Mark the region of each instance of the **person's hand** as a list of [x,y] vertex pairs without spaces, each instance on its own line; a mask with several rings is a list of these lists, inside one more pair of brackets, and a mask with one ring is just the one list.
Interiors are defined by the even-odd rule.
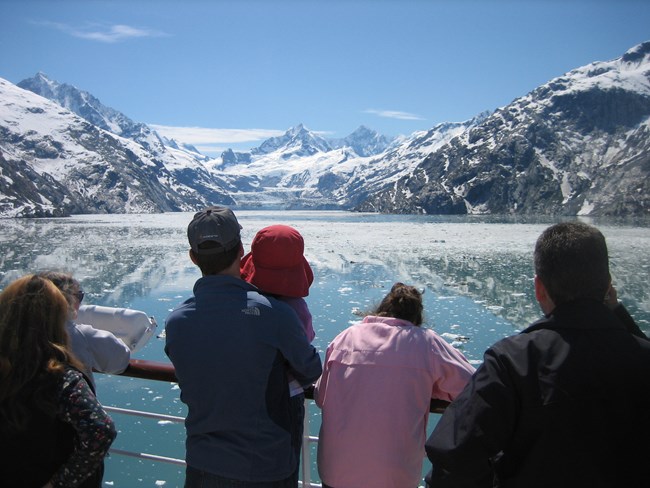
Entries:
[[53,486],[52,482],[48,482],[47,484],[42,487],[43,488],[53,488]]
[[612,310],[618,306],[618,303],[617,292],[613,285],[610,284],[610,286],[605,296],[604,303]]

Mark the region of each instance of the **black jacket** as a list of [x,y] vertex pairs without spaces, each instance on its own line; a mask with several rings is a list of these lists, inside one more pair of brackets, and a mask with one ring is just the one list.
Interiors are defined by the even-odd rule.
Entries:
[[[68,459],[72,453],[78,440],[76,433],[71,425],[58,418],[55,412],[45,412],[37,405],[33,405],[28,425],[24,430],[17,432],[8,432],[0,426],[0,488],[40,488],[45,485]],[[101,488],[104,469],[103,460],[95,471],[87,478],[76,487],[78,488]],[[88,377],[75,368],[67,366],[83,375],[86,382],[94,395],[95,389]]]
[[486,351],[484,361],[460,396],[447,408],[426,444],[427,455],[434,466],[427,479],[430,487],[503,487],[548,488],[649,487],[650,480],[650,342],[633,334],[619,318],[603,304],[593,301],[583,301],[558,306],[550,316],[535,323],[521,333],[501,340]]

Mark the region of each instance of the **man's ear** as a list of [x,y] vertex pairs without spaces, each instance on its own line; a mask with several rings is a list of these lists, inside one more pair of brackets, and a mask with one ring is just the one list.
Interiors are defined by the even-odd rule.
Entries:
[[534,282],[535,292],[535,296],[544,314],[548,315],[555,307],[553,300],[551,299],[545,286],[539,277],[540,276],[535,275]]
[[189,255],[192,262],[196,265],[198,265],[197,261],[196,256],[192,249],[189,250]]

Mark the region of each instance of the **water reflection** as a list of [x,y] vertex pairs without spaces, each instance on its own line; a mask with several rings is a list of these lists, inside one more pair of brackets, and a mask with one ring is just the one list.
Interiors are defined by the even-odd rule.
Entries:
[[[322,285],[328,276],[347,276],[354,294],[363,294],[364,287],[381,288],[388,282],[400,280],[425,287],[436,295],[451,294],[470,297],[480,306],[520,329],[539,316],[533,293],[532,249],[537,236],[551,222],[519,217],[478,216],[392,216],[338,212],[239,211],[238,215],[243,226],[242,236],[247,250],[256,230],[273,222],[296,226],[305,237],[307,257],[312,264]],[[63,219],[2,220],[0,242],[0,287],[27,272],[45,269],[63,269],[77,276],[87,293],[89,302],[113,306],[129,306],[161,293],[171,300],[178,296],[187,296],[199,272],[187,257],[186,227],[192,215],[185,212],[150,215],[117,215],[79,216]],[[602,220],[596,223],[606,235],[610,249],[613,278],[621,296],[644,329],[650,327],[650,300],[647,285],[649,267],[650,229],[646,226],[624,226],[619,222],[608,223]],[[321,294],[345,299],[345,293],[319,291],[315,285],[310,299]]]
[[90,302],[106,305],[127,306],[134,298],[146,296],[167,280],[174,279],[186,266],[185,260],[186,252],[183,247],[184,229],[179,225],[175,225],[177,216],[171,215],[167,220],[155,215],[154,222],[147,221],[141,216],[106,216],[16,221],[1,221],[2,229],[0,272],[2,285],[27,272],[45,269],[64,269],[74,274],[81,281]]

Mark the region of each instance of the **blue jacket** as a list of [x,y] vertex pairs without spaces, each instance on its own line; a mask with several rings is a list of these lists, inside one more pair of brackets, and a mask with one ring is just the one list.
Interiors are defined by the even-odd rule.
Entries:
[[255,287],[244,281],[230,276],[216,275],[201,277],[194,286],[194,296],[172,311],[166,321],[166,353],[174,365],[181,390],[181,400],[188,405],[186,453],[188,466],[227,478],[252,482],[275,481],[287,478],[296,470],[298,460],[291,444],[291,411],[289,407],[288,372],[304,386],[313,383],[321,374],[321,360],[315,348],[309,344],[298,318],[290,307],[278,300],[261,295]]

